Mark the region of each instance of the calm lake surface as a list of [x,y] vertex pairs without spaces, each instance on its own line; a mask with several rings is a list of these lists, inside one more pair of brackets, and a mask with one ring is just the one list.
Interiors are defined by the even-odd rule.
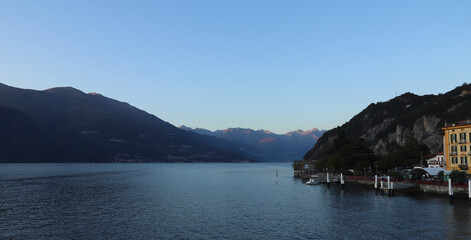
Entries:
[[[373,190],[348,185],[343,191],[335,184],[329,190],[325,185],[309,186],[292,177],[293,173],[289,163],[265,163],[261,164],[0,164],[0,239],[423,239],[471,239],[471,200],[456,200],[452,206],[447,198],[421,195],[389,197],[375,194]],[[276,168],[279,172],[278,183],[275,178]]]

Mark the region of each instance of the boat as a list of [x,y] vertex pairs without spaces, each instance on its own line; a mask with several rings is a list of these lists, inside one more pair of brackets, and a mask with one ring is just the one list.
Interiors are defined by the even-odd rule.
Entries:
[[317,178],[310,178],[306,183],[306,185],[317,185],[321,184],[321,180],[320,182]]

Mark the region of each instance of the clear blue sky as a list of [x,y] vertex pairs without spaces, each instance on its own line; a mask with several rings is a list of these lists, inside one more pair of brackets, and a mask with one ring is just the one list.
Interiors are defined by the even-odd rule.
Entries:
[[109,97],[127,102],[177,126],[184,125],[214,130],[235,127],[266,129],[279,133],[300,129],[329,129],[342,124],[373,102],[386,101],[401,93],[433,94],[444,93],[465,82],[471,82],[471,1],[273,1],[180,1],[176,0],[162,1],[5,1],[0,3],[0,82],[21,88],[44,89],[59,86],[72,86],[86,92],[97,92]]

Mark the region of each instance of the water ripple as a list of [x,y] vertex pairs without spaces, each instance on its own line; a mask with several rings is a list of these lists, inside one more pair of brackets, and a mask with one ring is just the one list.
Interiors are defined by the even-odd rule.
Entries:
[[[17,165],[0,168],[0,176],[4,176],[0,183],[0,239],[400,239],[465,239],[471,236],[471,211],[468,202],[457,200],[454,205],[450,205],[447,198],[414,196],[397,196],[392,198],[374,194],[373,190],[348,186],[344,191],[334,184],[329,190],[326,186],[305,186],[302,182],[291,177],[292,173],[289,164],[130,164],[108,165],[79,164],[71,171],[69,165],[51,165],[36,168]],[[275,181],[275,169],[279,170],[279,180]]]

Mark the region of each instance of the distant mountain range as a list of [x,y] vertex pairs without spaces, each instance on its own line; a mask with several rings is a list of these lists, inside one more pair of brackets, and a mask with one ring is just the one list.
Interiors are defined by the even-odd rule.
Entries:
[[[229,149],[236,148],[231,141],[222,141],[216,137],[205,136],[182,130],[154,116],[125,103],[114,100],[95,93],[87,94],[71,87],[55,88],[42,91],[21,89],[0,84],[0,162],[244,162],[256,160]],[[248,145],[247,151],[251,150]]]
[[309,150],[323,134],[325,131],[314,128],[314,129],[306,131],[299,130],[290,132],[285,134],[275,134],[266,130],[256,130],[241,128],[229,128],[225,130],[210,131],[210,130],[199,128],[193,129],[182,125],[180,128],[186,130],[194,132],[203,135],[211,136],[243,145],[252,147],[250,153],[239,152],[260,161],[291,161],[301,159],[305,152]]
[[432,154],[438,153],[443,151],[443,137],[441,127],[448,123],[455,123],[462,120],[468,120],[471,116],[471,84],[464,84],[444,94],[419,96],[411,93],[406,93],[388,101],[371,104],[365,109],[355,116],[348,122],[334,129],[330,130],[323,135],[311,150],[305,154],[304,160],[313,161],[320,159],[338,136],[344,132],[347,138],[361,138],[369,142],[374,152],[378,155],[386,155],[392,153],[405,145],[408,138],[413,138],[427,146]]

